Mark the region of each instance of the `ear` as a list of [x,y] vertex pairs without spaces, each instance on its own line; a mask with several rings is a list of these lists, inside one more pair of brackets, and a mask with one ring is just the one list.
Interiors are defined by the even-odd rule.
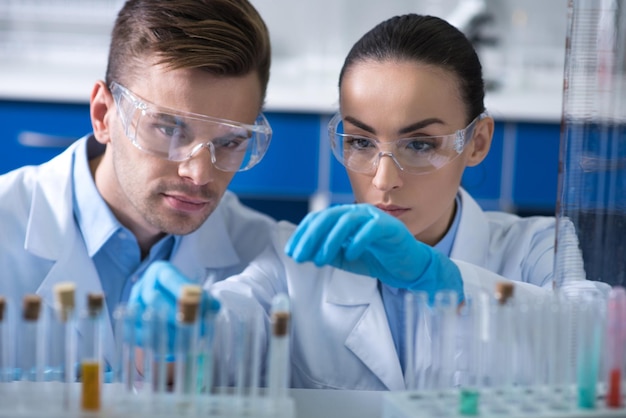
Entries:
[[481,163],[487,155],[491,145],[494,129],[494,120],[488,116],[478,121],[477,120],[472,141],[470,142],[471,146],[471,151],[468,159],[467,166],[475,166]]
[[96,82],[93,88],[90,99],[90,113],[93,131],[95,137],[100,143],[105,144],[110,141],[110,127],[111,113],[115,112],[115,108],[113,99],[109,89],[103,81],[100,80]]

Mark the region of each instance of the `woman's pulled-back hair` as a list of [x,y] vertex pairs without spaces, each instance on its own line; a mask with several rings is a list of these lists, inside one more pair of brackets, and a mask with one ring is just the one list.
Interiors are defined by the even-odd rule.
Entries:
[[271,50],[267,27],[255,8],[246,0],[128,0],[119,12],[112,33],[106,77],[107,84],[116,81],[124,83],[126,79],[139,76],[140,67],[148,57],[156,57],[156,63],[171,69],[200,69],[219,76],[236,77],[256,71],[259,78],[262,95],[264,99],[269,78]]
[[389,60],[412,61],[440,67],[455,74],[458,79],[462,97],[468,110],[467,123],[485,110],[484,105],[484,84],[481,64],[473,46],[461,31],[438,17],[413,14],[408,14],[394,17],[382,22],[369,31],[354,44],[346,58],[338,80],[340,88],[344,76],[356,62],[373,61],[379,62]]

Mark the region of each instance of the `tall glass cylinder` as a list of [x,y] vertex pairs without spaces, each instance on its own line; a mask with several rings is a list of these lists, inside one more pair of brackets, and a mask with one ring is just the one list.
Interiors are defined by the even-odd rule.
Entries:
[[557,199],[557,245],[555,267],[555,284],[558,289],[571,279],[586,279],[614,285],[625,285],[626,278],[626,0],[569,0],[564,82],[562,130],[559,172],[559,191]]

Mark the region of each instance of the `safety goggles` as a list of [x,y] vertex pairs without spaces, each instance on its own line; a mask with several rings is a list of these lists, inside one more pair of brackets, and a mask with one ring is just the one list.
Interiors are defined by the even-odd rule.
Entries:
[[269,147],[272,131],[264,115],[260,114],[253,125],[197,114],[175,110],[156,105],[139,97],[118,83],[112,82],[110,88],[126,135],[136,147],[146,152],[166,160],[180,162],[189,160],[203,148],[209,149],[213,165],[220,170],[228,172],[244,171],[250,169],[262,159]]
[[416,174],[426,174],[437,170],[451,162],[462,153],[466,145],[471,140],[477,122],[487,116],[486,112],[478,116],[465,128],[448,135],[436,136],[420,136],[398,139],[388,142],[382,142],[375,138],[345,133],[341,114],[337,113],[329,122],[328,131],[333,153],[339,162],[347,168],[353,171],[366,174],[376,174],[380,159],[384,156],[390,157],[401,171]]

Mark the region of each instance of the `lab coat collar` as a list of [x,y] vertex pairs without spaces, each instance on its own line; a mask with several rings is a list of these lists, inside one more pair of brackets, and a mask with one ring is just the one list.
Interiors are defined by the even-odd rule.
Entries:
[[367,306],[346,339],[345,346],[356,355],[373,374],[390,390],[402,390],[405,386],[402,372],[398,357],[390,354],[396,352],[382,300],[377,287],[377,280],[369,277],[349,273],[338,269],[334,269],[327,286],[325,302],[348,307],[352,306],[356,309],[363,309],[363,304]]
[[463,208],[459,225],[450,256],[450,258],[456,259],[480,266],[486,266],[488,258],[488,252],[490,245],[489,223],[485,214],[478,204],[464,189],[460,189],[460,194]]
[[[25,249],[33,254],[48,260],[56,260],[60,258],[62,253],[67,250],[65,243],[65,238],[70,230],[74,228],[74,221],[72,207],[72,197],[71,174],[75,152],[77,148],[84,150],[86,140],[79,140],[58,156],[39,167],[35,184],[29,216],[28,226],[25,239]],[[63,183],[58,181],[64,179]]]

